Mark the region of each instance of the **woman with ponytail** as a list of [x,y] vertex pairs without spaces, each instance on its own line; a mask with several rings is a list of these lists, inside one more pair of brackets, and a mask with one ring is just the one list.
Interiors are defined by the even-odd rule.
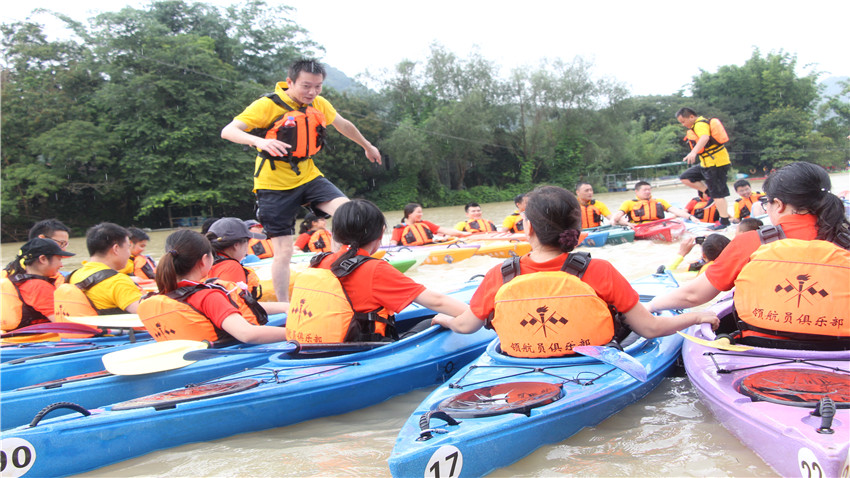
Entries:
[[210,243],[203,235],[190,230],[180,230],[169,235],[166,241],[166,252],[157,266],[155,280],[159,290],[158,294],[143,300],[139,306],[138,313],[146,328],[158,341],[183,339],[188,340],[205,340],[212,343],[228,341],[233,338],[244,343],[268,343],[286,340],[285,328],[258,325],[256,318],[245,318],[238,302],[239,289],[229,282],[230,289],[215,282],[204,282],[213,264],[213,255]]
[[647,338],[663,336],[697,323],[717,324],[717,318],[710,312],[689,313],[671,317],[653,317],[639,301],[639,295],[628,282],[609,262],[582,253],[570,254],[578,243],[581,227],[580,205],[573,194],[559,187],[542,186],[529,193],[525,216],[526,231],[533,251],[521,258],[509,259],[487,273],[464,313],[456,317],[436,316],[432,322],[462,333],[472,333],[484,326],[486,321],[497,331],[504,354],[521,357],[554,357],[572,354],[571,348],[576,345],[604,345],[614,340],[618,326],[611,312],[612,308],[622,313],[626,324],[635,332]]
[[[291,339],[306,342],[345,342],[381,340],[394,338],[392,316],[414,302],[438,312],[460,314],[466,307],[465,303],[431,290],[407,277],[387,263],[370,257],[380,246],[386,226],[384,216],[375,204],[363,199],[353,199],[339,207],[334,216],[332,231],[334,240],[343,246],[338,252],[321,254],[314,257],[310,268],[299,274],[294,285],[291,306],[287,320],[287,330]],[[421,328],[426,328],[430,322],[424,321]],[[408,334],[421,329],[417,327]]]
[[665,295],[654,298],[649,304],[650,310],[689,308],[708,303],[722,291],[735,290],[736,325],[723,326],[723,332],[731,332],[750,345],[780,347],[788,345],[788,338],[800,342],[835,342],[850,347],[850,301],[850,224],[845,217],[841,199],[832,193],[829,175],[822,167],[806,162],[796,162],[785,166],[770,174],[764,184],[765,196],[760,198],[772,225],[737,235],[704,274]]

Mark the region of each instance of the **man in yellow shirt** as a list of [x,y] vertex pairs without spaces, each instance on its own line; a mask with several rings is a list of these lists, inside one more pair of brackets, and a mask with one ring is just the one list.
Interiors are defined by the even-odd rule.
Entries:
[[517,208],[515,212],[505,218],[499,232],[521,233],[525,233],[524,223],[522,214],[525,210],[528,200],[527,196],[524,194],[520,194],[514,197],[514,203]]
[[[679,176],[681,181],[685,185],[708,194],[715,202],[719,216],[719,224],[711,229],[723,229],[731,225],[726,198],[730,193],[727,183],[727,175],[731,162],[726,147],[711,135],[710,121],[703,117],[690,108],[681,108],[676,114],[676,118],[683,126],[689,130],[686,139],[692,147],[691,151],[682,160],[692,166]],[[699,164],[694,164],[699,155]]]
[[[90,255],[89,261],[85,262],[81,268],[73,272],[67,281],[71,284],[80,283],[95,273],[106,270],[119,271],[127,265],[130,254],[131,245],[128,231],[122,227],[112,223],[105,222],[90,228],[86,236],[87,248]],[[110,313],[136,313],[142,295],[141,290],[127,274],[116,273],[98,282],[84,292],[87,297],[98,311],[106,311]]]
[[[320,218],[332,215],[348,198],[321,173],[309,155],[300,152],[306,145],[297,143],[289,144],[275,138],[267,138],[248,133],[252,130],[269,128],[279,119],[285,119],[282,127],[301,128],[302,123],[290,122],[286,112],[303,112],[308,119],[304,121],[306,133],[317,143],[323,142],[324,125],[332,125],[339,132],[363,148],[366,156],[370,162],[381,164],[381,155],[377,148],[364,138],[355,125],[338,114],[331,104],[320,95],[326,74],[324,67],[317,60],[298,60],[290,66],[286,80],[277,84],[273,95],[264,96],[254,102],[222,129],[221,137],[238,144],[253,146],[260,152],[255,161],[254,189],[258,204],[257,219],[262,223],[275,251],[272,266],[272,279],[278,300],[285,301],[289,296],[290,259],[292,254],[296,215],[302,205],[308,205]],[[321,122],[321,126],[316,129],[315,122]],[[287,156],[290,151],[298,157]]]
[[652,187],[647,181],[638,181],[635,186],[635,190],[636,198],[623,202],[618,211],[614,213],[612,220],[613,224],[631,226],[631,224],[638,224],[657,220],[664,219],[667,212],[686,219],[692,219],[696,222],[698,220],[683,210],[672,206],[666,201],[662,199],[652,197]]
[[579,202],[581,208],[582,224],[582,229],[601,226],[603,216],[612,222],[612,214],[607,206],[603,203],[593,198],[594,191],[592,185],[583,181],[579,181],[576,187],[576,196]]

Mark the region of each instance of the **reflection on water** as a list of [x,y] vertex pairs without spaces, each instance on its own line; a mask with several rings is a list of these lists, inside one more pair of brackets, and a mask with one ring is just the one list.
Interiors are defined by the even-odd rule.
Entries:
[[[774,476],[772,470],[716,422],[702,403],[680,369],[677,376],[667,379],[652,393],[595,427],[587,429],[560,443],[545,446],[511,466],[497,471],[492,476],[541,476],[564,475],[607,476]],[[86,476],[389,476],[387,461],[398,431],[407,417],[431,390],[427,389],[412,392],[362,410],[281,428],[165,450],[95,471]],[[678,250],[678,245],[638,241],[631,244],[586,249],[595,257],[609,260],[628,278],[632,279],[654,272],[659,265],[669,263]],[[500,263],[500,259],[477,257],[449,266],[420,266],[408,274],[414,279],[436,290],[448,290]],[[464,218],[462,207],[425,209],[424,219],[450,227]],[[681,207],[694,195],[690,189],[679,187],[658,189],[655,195]],[[515,209],[512,203],[483,204],[484,216],[498,223]],[[632,192],[597,194],[613,211],[623,201],[633,197]],[[156,257],[161,254],[165,237],[170,231],[153,232],[149,253]],[[84,238],[73,238],[70,249],[84,256]],[[396,210],[386,214],[389,228],[398,222],[402,214]],[[4,263],[10,259],[18,245],[6,245],[3,249]],[[686,260],[697,260],[700,248],[696,248]],[[848,175],[844,173],[832,178],[847,183]],[[753,182],[756,190],[761,182]]]

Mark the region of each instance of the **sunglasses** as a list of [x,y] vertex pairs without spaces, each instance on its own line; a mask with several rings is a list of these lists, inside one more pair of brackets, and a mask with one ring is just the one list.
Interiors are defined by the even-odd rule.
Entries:
[[772,202],[772,199],[768,198],[766,195],[758,198],[758,201],[762,204],[760,205],[765,206],[771,202]]

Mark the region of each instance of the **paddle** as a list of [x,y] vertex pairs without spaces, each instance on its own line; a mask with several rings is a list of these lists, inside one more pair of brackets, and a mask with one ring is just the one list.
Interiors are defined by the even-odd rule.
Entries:
[[732,351],[745,351],[752,350],[754,347],[748,346],[731,344],[727,338],[718,339],[711,341],[693,336],[680,331],[676,333],[695,343],[705,346],[721,350]]
[[92,345],[92,346],[81,348],[73,348],[45,353],[14,359],[4,363],[4,365],[11,365],[24,363],[30,360],[34,360],[42,358],[55,356],[100,349],[113,347],[116,345]]
[[96,327],[105,328],[143,328],[144,325],[137,314],[116,314],[112,315],[105,315],[69,317],[65,317],[66,321],[80,324],[84,324]]
[[183,367],[192,363],[197,360],[183,358],[186,353],[206,348],[210,345],[206,342],[183,340],[172,340],[153,343],[105,354],[102,358],[105,369],[109,372],[116,375],[138,375],[170,370]]
[[46,322],[25,327],[5,333],[0,337],[4,338],[32,334],[59,333],[100,335],[103,331],[89,325],[64,322]]
[[369,350],[388,344],[388,342],[365,342],[343,343],[327,343],[301,344],[296,341],[290,341],[274,347],[253,347],[233,349],[209,349],[192,351],[187,353],[184,357],[187,360],[201,360],[225,355],[238,354],[258,354],[297,353],[302,351],[317,352],[353,352]]
[[647,377],[646,370],[642,364],[633,357],[626,353],[611,347],[597,346],[577,346],[572,348],[573,351],[596,359],[607,364],[615,366],[641,382],[647,382]]

